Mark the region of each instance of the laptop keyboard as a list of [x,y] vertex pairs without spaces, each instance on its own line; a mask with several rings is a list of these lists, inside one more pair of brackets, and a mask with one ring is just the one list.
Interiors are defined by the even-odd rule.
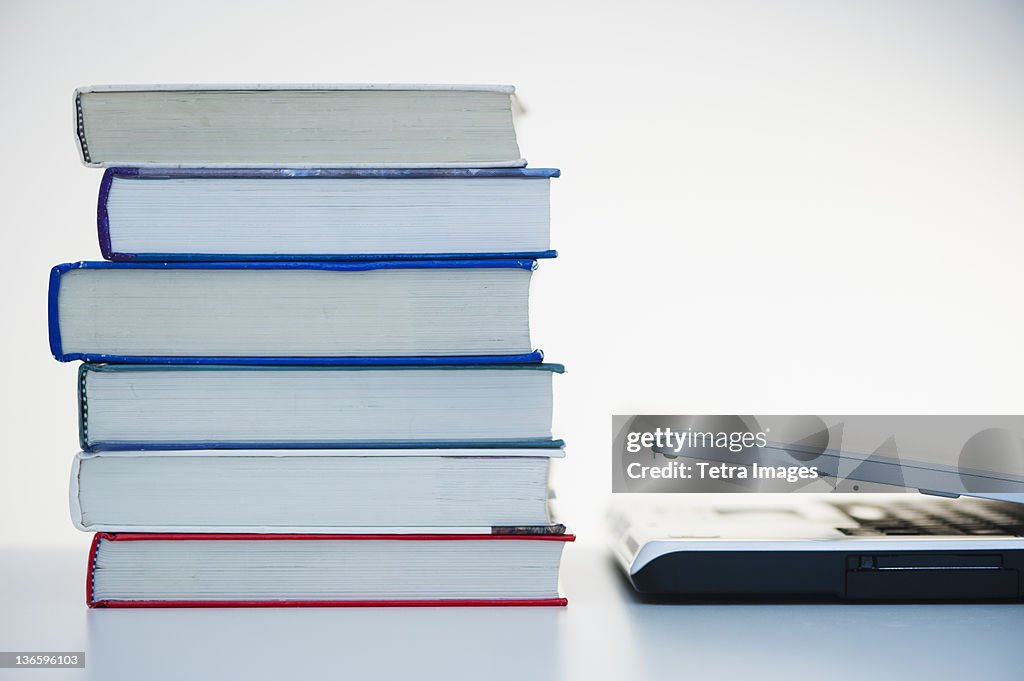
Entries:
[[832,504],[858,523],[857,527],[836,528],[848,536],[918,536],[922,535],[961,536],[1024,536],[1024,511],[1016,504],[974,504],[964,498],[952,504],[944,503],[928,504],[894,501],[883,506],[856,502]]

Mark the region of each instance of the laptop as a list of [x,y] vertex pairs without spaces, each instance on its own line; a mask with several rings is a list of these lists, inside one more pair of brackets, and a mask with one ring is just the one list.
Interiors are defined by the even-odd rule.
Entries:
[[[998,427],[976,430],[977,421],[940,417],[812,417],[826,422],[814,437],[777,439],[758,449],[758,460],[773,465],[795,464],[820,466],[825,489],[877,491],[873,493],[704,494],[694,493],[619,495],[609,517],[612,550],[634,588],[643,595],[700,599],[787,598],[862,601],[1016,601],[1024,599],[1024,481],[1019,454],[1024,417],[996,417]],[[681,452],[683,460],[733,462],[743,459],[736,451],[707,449]],[[977,445],[979,432],[999,447],[983,447],[985,456],[963,456]],[[737,417],[756,420],[755,427],[770,430],[782,417]],[[876,490],[909,488],[927,493],[880,493]],[[810,449],[792,444],[816,440],[821,443]]]

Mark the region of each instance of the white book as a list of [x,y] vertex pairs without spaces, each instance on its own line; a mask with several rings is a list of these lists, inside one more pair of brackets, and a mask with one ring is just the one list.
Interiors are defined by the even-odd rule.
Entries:
[[342,531],[373,532],[491,533],[493,529],[553,525],[548,508],[548,466],[550,457],[562,457],[562,448],[514,448],[292,450],[122,451],[80,453],[74,458],[70,488],[71,516],[77,528],[87,531],[144,532],[224,532],[329,533]]
[[151,165],[225,167],[396,167],[419,168],[524,166],[515,136],[511,86],[366,84],[356,85],[296,84],[231,85],[107,85],[78,88],[75,92],[76,134],[83,163],[92,166],[144,166]]

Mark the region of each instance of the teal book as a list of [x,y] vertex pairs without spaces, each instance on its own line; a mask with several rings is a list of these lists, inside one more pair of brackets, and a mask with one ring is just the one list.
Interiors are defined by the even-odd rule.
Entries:
[[544,363],[529,364],[326,366],[159,365],[82,364],[79,374],[80,443],[84,450],[355,448],[560,447],[562,443],[552,437],[552,375],[563,372],[561,365]]

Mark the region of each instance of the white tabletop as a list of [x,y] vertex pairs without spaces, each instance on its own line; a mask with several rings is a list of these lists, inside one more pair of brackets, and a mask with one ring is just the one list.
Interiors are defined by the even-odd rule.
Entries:
[[75,551],[4,551],[0,556],[0,646],[3,650],[86,651],[86,670],[0,670],[0,678],[92,678],[108,680],[213,679],[357,678],[594,679],[669,679],[686,677],[875,679],[902,678],[1020,679],[1024,665],[1024,605],[650,604],[638,601],[601,545],[582,541],[566,548],[562,586],[570,601],[568,608],[401,608],[88,610],[84,603],[84,556]]

